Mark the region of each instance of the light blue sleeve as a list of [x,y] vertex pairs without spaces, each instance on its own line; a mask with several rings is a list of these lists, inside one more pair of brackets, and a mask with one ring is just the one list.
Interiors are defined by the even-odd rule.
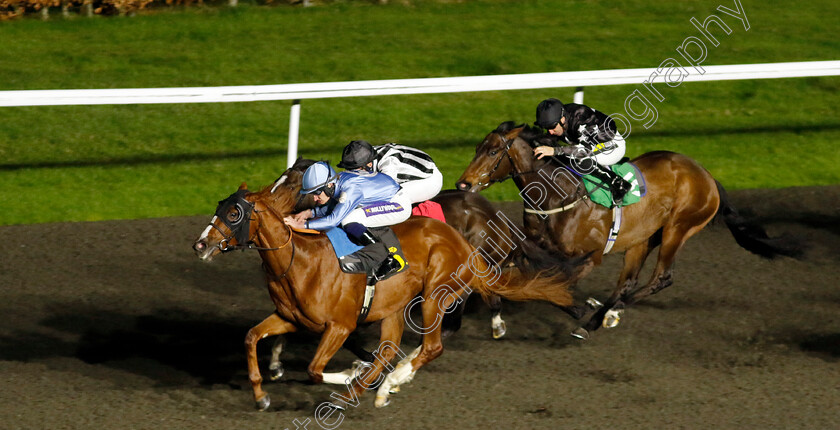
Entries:
[[333,209],[329,214],[323,217],[315,219],[311,219],[308,223],[308,228],[316,230],[326,230],[332,227],[338,226],[341,222],[351,211],[357,207],[363,198],[362,190],[358,187],[348,187],[348,190],[342,190],[342,194],[336,197],[343,199]]
[[322,217],[326,215],[329,208],[329,205],[325,204],[326,205],[317,206],[312,209],[313,214],[313,218],[317,218]]

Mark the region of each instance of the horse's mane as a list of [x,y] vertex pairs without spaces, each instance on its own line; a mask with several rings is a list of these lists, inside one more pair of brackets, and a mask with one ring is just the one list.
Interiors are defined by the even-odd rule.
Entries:
[[513,121],[507,121],[500,124],[493,132],[504,135],[517,128],[521,128],[521,129],[517,136],[522,139],[532,147],[543,146],[556,146],[559,137],[543,133],[542,129],[538,127],[533,127],[526,124],[517,124]]
[[513,121],[507,121],[501,123],[494,131],[494,133],[502,134],[506,134],[512,130],[521,127],[525,126],[525,124],[517,124]]
[[288,169],[276,180],[271,184],[253,193],[256,199],[266,201],[272,209],[277,211],[281,214],[288,214],[296,211],[296,207],[301,199],[299,192],[302,185],[303,174],[307,168],[317,161],[298,158],[293,166]]
[[[493,132],[502,135],[506,135],[512,131],[519,128],[521,129],[517,135],[521,140],[528,144],[531,148],[535,148],[539,146],[558,146],[559,136],[545,134],[541,128],[537,127],[533,127],[526,124],[517,124],[513,121],[507,121],[500,124]],[[534,168],[539,169],[546,165],[569,168],[564,162],[562,157],[545,157],[542,159],[534,159]]]

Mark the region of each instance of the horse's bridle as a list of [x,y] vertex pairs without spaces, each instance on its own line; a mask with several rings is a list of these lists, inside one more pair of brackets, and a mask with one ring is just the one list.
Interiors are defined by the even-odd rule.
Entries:
[[[292,253],[289,265],[279,278],[285,277],[293,263],[295,255],[295,245],[292,239],[294,234],[291,226],[285,224],[289,231],[289,238],[286,243],[278,247],[268,248],[256,246],[254,239],[257,235],[261,226],[260,217],[251,217],[252,214],[258,214],[265,211],[256,210],[254,203],[247,201],[244,197],[248,190],[239,190],[224,200],[220,201],[216,211],[215,218],[220,218],[229,231],[229,235],[224,232],[216,223],[211,220],[210,226],[218,231],[224,238],[216,245],[222,253],[236,250],[247,250],[270,251],[283,249],[291,243],[292,247]],[[226,213],[230,207],[236,207],[239,215],[236,219],[231,221],[227,218]],[[259,223],[252,236],[248,236],[251,220]],[[237,245],[230,245],[231,239],[236,239]]]
[[[479,175],[478,182],[474,185],[479,186],[488,186],[494,183],[498,183],[518,176],[518,172],[515,176],[513,171],[515,165],[512,158],[509,153],[512,144],[512,140],[507,140],[504,136],[500,134],[500,138],[505,145],[505,148],[503,152],[503,156],[500,156],[496,164],[490,172]],[[494,179],[490,178],[498,169],[505,156],[507,157],[511,164],[511,171],[504,177],[500,179]],[[488,177],[490,182],[481,182],[483,177]]]
[[[502,182],[508,179],[539,172],[539,170],[534,171],[522,172],[516,171],[516,165],[509,152],[515,139],[507,139],[504,135],[500,133],[500,138],[505,145],[505,149],[503,153],[492,170],[479,176],[479,182],[475,185],[488,185],[499,182]],[[491,179],[486,183],[481,182],[481,178],[486,176],[489,177],[493,175],[499,167],[505,156],[507,157],[511,165],[511,169],[507,176],[500,179]],[[586,194],[571,203],[563,207],[544,211],[526,208],[525,212],[545,215],[562,212],[566,211],[573,208],[581,201],[587,198]],[[580,188],[578,185],[578,193]]]

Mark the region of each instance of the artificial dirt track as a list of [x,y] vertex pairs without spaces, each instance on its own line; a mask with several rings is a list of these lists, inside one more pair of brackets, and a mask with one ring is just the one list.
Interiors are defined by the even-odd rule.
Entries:
[[[619,328],[598,330],[589,341],[578,341],[567,334],[577,326],[567,315],[545,303],[504,303],[503,314],[509,330],[503,341],[490,338],[489,312],[478,299],[470,301],[461,331],[445,341],[445,354],[418,372],[385,409],[374,409],[371,391],[362,396],[360,406],[346,410],[339,429],[446,429],[450,428],[643,429],[837,429],[840,402],[840,186],[827,187],[730,192],[734,205],[763,223],[772,236],[787,232],[804,236],[811,246],[802,262],[791,259],[763,260],[740,248],[724,226],[712,225],[690,240],[677,259],[673,286],[628,310]],[[273,401],[269,412],[255,412],[242,348],[246,331],[272,311],[256,253],[230,253],[209,264],[199,263],[189,247],[209,221],[211,208],[204,217],[0,227],[4,243],[0,251],[0,429],[116,428],[135,429],[296,429],[295,420],[315,430],[314,407],[344,387],[309,384],[305,370],[318,342],[314,335],[291,335],[282,357],[287,372],[281,381],[264,384]],[[605,298],[616,281],[622,257],[613,256],[580,283],[575,296]],[[342,370],[355,358],[342,349],[327,370]],[[375,324],[360,332],[369,348],[376,345],[379,329]],[[407,331],[401,348],[407,353],[419,343],[419,336]],[[515,220],[521,219],[521,204],[499,205]],[[262,370],[265,378],[270,340],[261,343]],[[649,274],[651,258],[642,278]]]

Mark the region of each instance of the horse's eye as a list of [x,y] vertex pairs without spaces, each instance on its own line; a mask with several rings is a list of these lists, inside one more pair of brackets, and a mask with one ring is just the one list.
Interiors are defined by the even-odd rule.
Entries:
[[239,211],[234,209],[235,210],[231,210],[228,214],[228,220],[232,222],[234,222],[238,220],[240,218]]
[[489,155],[494,156],[499,152],[496,150],[494,150],[490,152]]

